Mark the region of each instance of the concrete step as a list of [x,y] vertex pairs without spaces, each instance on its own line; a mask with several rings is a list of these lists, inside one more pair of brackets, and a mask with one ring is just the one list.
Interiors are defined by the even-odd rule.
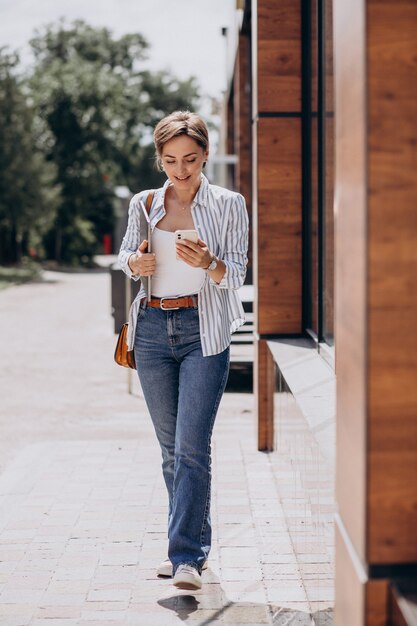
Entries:
[[232,336],[232,342],[231,340],[232,345],[245,344],[253,344],[253,336],[252,334],[247,336],[243,335],[235,336],[237,335]]

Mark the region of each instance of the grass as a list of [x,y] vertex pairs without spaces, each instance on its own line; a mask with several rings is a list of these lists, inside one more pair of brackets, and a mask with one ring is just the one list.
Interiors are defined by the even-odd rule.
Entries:
[[21,284],[32,281],[40,277],[41,269],[39,265],[33,263],[25,264],[27,263],[16,266],[0,266],[0,290],[4,289],[11,286]]

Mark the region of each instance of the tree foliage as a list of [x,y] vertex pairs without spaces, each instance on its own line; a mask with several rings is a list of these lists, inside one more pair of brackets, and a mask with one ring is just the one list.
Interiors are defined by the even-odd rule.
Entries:
[[0,53],[0,144],[2,148],[0,152],[0,261],[4,263],[20,262],[22,255],[27,255],[31,247],[40,248],[42,238],[51,225],[58,205],[59,187],[56,182],[54,164],[46,162],[41,152],[35,150],[34,129],[36,124],[34,110],[29,104],[23,82],[16,73],[19,57],[2,49]]
[[[43,212],[50,222],[43,240],[48,258],[68,263],[89,259],[99,250],[103,235],[113,231],[113,188],[125,184],[134,192],[141,188],[159,186],[161,178],[154,166],[152,130],[161,117],[174,110],[185,108],[195,109],[198,101],[197,87],[193,79],[181,81],[166,72],[151,73],[146,68],[148,44],[140,34],[128,34],[116,39],[107,28],[94,28],[80,20],[70,24],[60,21],[37,32],[31,42],[35,63],[27,77],[26,101],[20,86],[20,122],[15,121],[14,132],[26,135],[28,146],[35,144],[33,169],[38,162],[40,180],[49,181],[50,206]],[[19,150],[20,168],[27,159],[28,148]],[[27,204],[27,186],[22,182],[21,204]],[[5,201],[7,205],[16,204],[16,198]],[[24,146],[22,140],[9,144]],[[25,132],[19,126],[25,125]]]

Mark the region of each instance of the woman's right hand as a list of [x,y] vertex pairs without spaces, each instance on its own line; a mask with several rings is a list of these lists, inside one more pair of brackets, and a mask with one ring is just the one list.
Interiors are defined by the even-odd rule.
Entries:
[[134,275],[147,276],[152,275],[155,271],[156,265],[156,261],[155,254],[146,252],[148,244],[148,240],[144,240],[138,248],[137,252],[131,255],[128,260],[128,264]]

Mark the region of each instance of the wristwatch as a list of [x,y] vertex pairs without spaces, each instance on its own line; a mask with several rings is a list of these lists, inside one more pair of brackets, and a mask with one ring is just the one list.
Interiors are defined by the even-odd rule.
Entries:
[[208,267],[204,269],[206,270],[204,271],[211,271],[215,270],[218,264],[218,262],[217,258],[213,255],[213,257]]

